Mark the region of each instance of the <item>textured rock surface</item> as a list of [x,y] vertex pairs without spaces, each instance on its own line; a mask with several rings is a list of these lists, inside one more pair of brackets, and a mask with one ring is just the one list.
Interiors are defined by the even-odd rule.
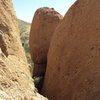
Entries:
[[18,34],[18,27],[17,25],[15,13],[14,13],[12,5],[11,0],[0,0],[0,100],[45,100],[45,98],[41,96],[37,93],[35,88],[34,85],[33,81],[30,75],[28,64],[27,64],[25,55],[22,48],[20,40]]
[[100,100],[100,0],[79,0],[71,7],[61,23],[57,28],[51,43],[50,46],[48,57],[48,62],[47,67],[44,84],[43,90],[43,94],[48,97],[49,97],[50,100]]
[[32,59],[34,62],[36,66],[34,69],[34,73],[32,73],[36,76],[40,76],[44,74],[45,70],[45,68],[47,60],[47,55],[49,46],[51,39],[52,36],[55,30],[55,29],[62,18],[62,16],[52,8],[43,7],[45,8],[41,8],[37,10],[33,19],[32,25],[31,29],[29,42],[30,44],[30,48]]

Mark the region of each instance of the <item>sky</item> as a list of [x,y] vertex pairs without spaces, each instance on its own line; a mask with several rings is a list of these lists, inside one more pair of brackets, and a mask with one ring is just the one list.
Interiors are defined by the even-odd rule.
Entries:
[[18,18],[31,23],[35,12],[38,8],[43,7],[48,7],[53,8],[57,11],[64,16],[68,10],[71,6],[76,0],[12,0],[13,2],[14,7],[16,14]]

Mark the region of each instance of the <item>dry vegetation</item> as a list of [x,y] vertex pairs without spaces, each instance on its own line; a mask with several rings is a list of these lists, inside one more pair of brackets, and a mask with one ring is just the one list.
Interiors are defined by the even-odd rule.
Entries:
[[22,44],[22,45],[24,48],[28,62],[30,66],[31,72],[33,71],[33,64],[31,60],[29,48],[29,36],[30,28],[31,24],[22,20],[18,19],[18,23],[20,32],[20,36]]

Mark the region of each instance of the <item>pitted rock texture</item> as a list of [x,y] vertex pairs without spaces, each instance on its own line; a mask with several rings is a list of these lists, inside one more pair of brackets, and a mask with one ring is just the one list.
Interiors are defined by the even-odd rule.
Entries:
[[57,27],[51,42],[49,51],[48,56],[47,70],[46,71],[44,83],[42,92],[45,96],[49,97],[50,100],[100,100],[100,0],[77,0],[77,2],[71,7],[58,27]]
[[24,52],[23,51],[21,43],[19,37],[18,32],[19,34],[18,29],[15,12],[14,12],[11,0],[0,0],[0,100],[45,100],[47,99],[37,93],[36,89],[34,85],[33,80],[31,77],[29,69]]
[[[29,43],[30,45],[30,50],[33,62],[36,64],[34,65],[37,65],[34,70],[34,76],[39,76],[44,75],[45,69],[46,66],[45,66],[47,62],[47,55],[49,47],[50,42],[53,34],[58,24],[61,20],[63,18],[62,15],[61,15],[52,8],[49,8],[45,7],[43,8],[39,8],[36,12],[34,17],[33,20],[31,28]],[[38,71],[40,70],[40,74]],[[44,69],[44,71],[41,71],[42,70]],[[36,74],[37,73],[39,74]]]

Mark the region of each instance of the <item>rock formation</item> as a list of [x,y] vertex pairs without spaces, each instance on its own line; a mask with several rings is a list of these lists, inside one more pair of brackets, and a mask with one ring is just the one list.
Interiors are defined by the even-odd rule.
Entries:
[[26,59],[25,55],[22,48],[18,33],[18,28],[15,13],[12,5],[11,0],[0,0],[0,100],[45,100],[45,98],[40,95],[36,92],[33,81],[30,74],[28,65]]
[[77,0],[77,2],[71,7],[58,27],[57,27],[51,42],[49,51],[48,56],[47,70],[46,71],[44,83],[42,92],[45,96],[49,97],[50,100],[100,100],[100,0]]
[[43,76],[45,72],[47,60],[47,55],[50,42],[53,34],[55,30],[55,29],[60,21],[61,21],[62,17],[61,15],[52,8],[43,7],[45,8],[41,8],[37,10],[33,19],[33,20],[31,28],[30,37],[29,41],[31,54],[33,62],[34,62],[34,67],[35,65],[34,69],[33,76]]

